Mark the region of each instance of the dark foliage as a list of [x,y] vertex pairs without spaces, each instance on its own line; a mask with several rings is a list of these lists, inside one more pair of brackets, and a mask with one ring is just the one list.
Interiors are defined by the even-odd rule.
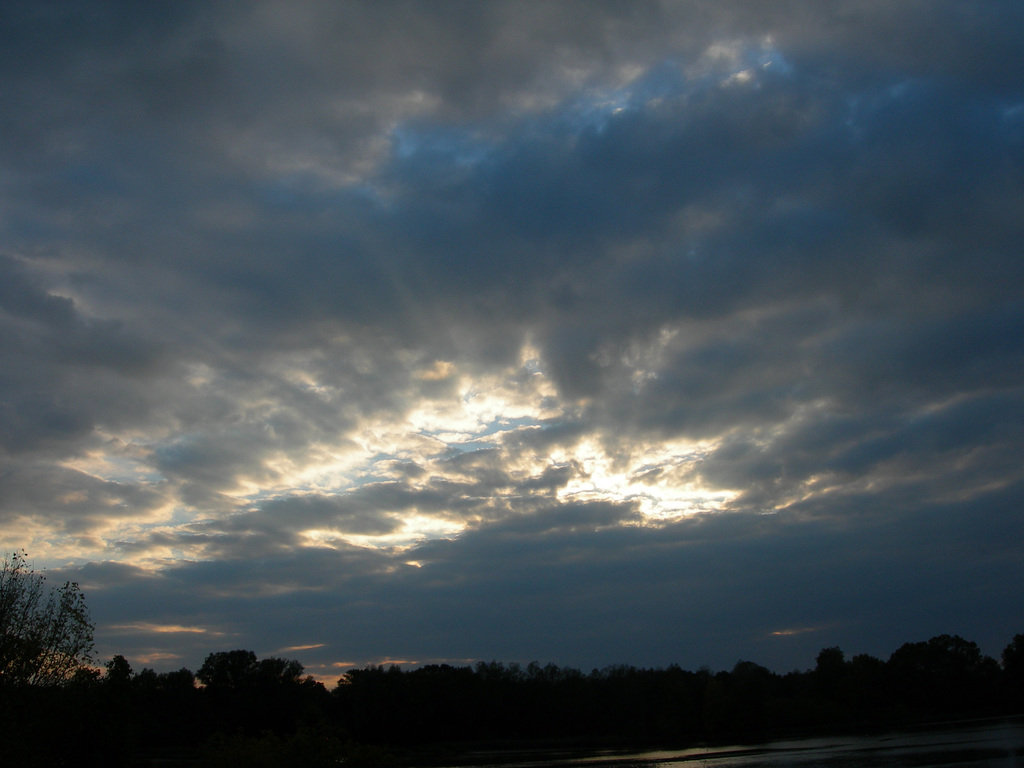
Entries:
[[474,667],[430,666],[404,671],[396,667],[375,666],[347,671],[333,692],[335,716],[357,740],[411,749],[434,747],[442,750],[472,743],[494,747],[551,743],[602,746],[664,745],[727,739],[758,739],[774,735],[899,726],[932,719],[1002,715],[1021,710],[1021,668],[1024,664],[1024,636],[1018,635],[1003,654],[1003,666],[981,653],[976,644],[957,636],[942,635],[925,642],[905,644],[886,661],[862,654],[848,660],[839,647],[822,649],[812,670],[779,675],[751,661],[739,661],[730,672],[686,671],[674,665],[662,670],[615,666],[586,673],[553,665],[480,663]]
[[28,685],[65,685],[83,665],[91,661],[90,655],[93,645],[93,628],[85,602],[85,597],[76,582],[65,582],[61,587],[47,588],[45,576],[35,572],[28,562],[26,552],[17,552],[0,560],[0,688],[8,689]]
[[[481,662],[473,666],[431,665],[409,670],[379,666],[348,670],[332,692],[307,676],[298,661],[270,657],[262,660],[246,649],[211,653],[195,675],[187,669],[158,673],[148,668],[136,673],[124,657],[114,656],[101,672],[84,669],[62,686],[33,685],[0,691],[0,733],[9,757],[36,765],[125,765],[139,758],[187,758],[207,766],[349,765],[353,768],[388,768],[403,761],[453,761],[461,750],[486,748],[679,746],[694,743],[906,725],[927,720],[1015,714],[1024,706],[1024,635],[1017,635],[1002,653],[1002,664],[982,654],[974,642],[943,634],[924,642],[904,644],[886,661],[863,654],[848,659],[839,647],[824,648],[811,670],[780,675],[751,661],[740,661],[729,671],[687,671],[677,666],[655,669],[615,666],[586,673],[568,667]],[[55,721],[61,723],[62,739],[51,738]]]

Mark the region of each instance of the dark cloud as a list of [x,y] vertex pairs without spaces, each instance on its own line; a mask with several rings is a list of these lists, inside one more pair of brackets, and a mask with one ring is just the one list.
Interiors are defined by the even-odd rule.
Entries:
[[[95,565],[83,570],[95,607],[107,624],[119,625],[129,617],[146,623],[201,627],[226,634],[191,644],[193,656],[210,647],[257,639],[267,649],[322,642],[323,648],[305,652],[305,663],[326,666],[338,658],[361,664],[386,657],[422,660],[481,658],[479,648],[507,660],[554,659],[586,668],[640,658],[663,665],[680,659],[721,669],[750,656],[783,669],[810,666],[817,649],[839,642],[851,650],[886,656],[907,638],[968,629],[989,653],[996,653],[1014,628],[1005,608],[1020,600],[1012,580],[1021,576],[1015,541],[1020,534],[1017,490],[990,493],[978,503],[955,503],[871,516],[865,524],[853,525],[845,518],[810,523],[779,515],[708,515],[653,529],[610,526],[623,515],[605,506],[548,510],[551,520],[586,524],[532,526],[511,521],[445,542],[435,541],[397,558],[360,549],[321,549],[214,564],[184,564],[155,577],[141,573],[104,582]],[[402,558],[419,558],[421,567],[403,564]],[[848,504],[875,504],[870,495]],[[181,647],[165,638],[165,648]]]
[[6,3],[0,14],[0,92],[4,101],[0,155],[0,521],[5,539],[79,575],[95,604],[104,647],[175,667],[219,646],[320,647],[307,659],[326,675],[342,660],[499,658],[570,663],[805,664],[822,645],[885,654],[901,642],[947,631],[978,639],[989,653],[1019,630],[1000,617],[1017,615],[1022,381],[1020,224],[1024,203],[1024,47],[1019,3],[857,3],[392,3],[181,3],[143,10],[126,4]]

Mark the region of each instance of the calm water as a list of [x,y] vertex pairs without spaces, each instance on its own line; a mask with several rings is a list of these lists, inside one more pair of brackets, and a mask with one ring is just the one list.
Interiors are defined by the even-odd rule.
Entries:
[[531,768],[562,766],[569,768],[775,768],[790,766],[805,768],[843,768],[861,766],[868,768],[945,768],[1024,768],[1024,723],[1019,720],[1010,722],[990,722],[973,726],[865,736],[823,738],[774,742],[756,746],[719,747],[592,757],[569,761],[557,760],[530,763]]

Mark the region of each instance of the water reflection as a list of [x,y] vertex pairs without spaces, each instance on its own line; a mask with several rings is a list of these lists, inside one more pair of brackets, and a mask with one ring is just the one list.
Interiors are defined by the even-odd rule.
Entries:
[[[899,767],[938,768],[953,766],[960,768],[995,768],[1024,767],[1024,726],[1018,722],[1002,722],[952,730],[934,730],[856,737],[843,737],[776,742],[752,748],[733,747],[699,751],[691,750],[671,757],[653,758],[661,768],[692,768],[696,765],[720,768],[739,766],[746,768],[797,766],[804,768],[836,768],[848,766],[862,766],[868,768],[895,768]],[[650,768],[651,759],[638,756],[639,760],[630,762]]]
[[1017,720],[983,723],[968,727],[933,729],[865,736],[850,736],[781,741],[755,746],[734,746],[594,756],[574,760],[556,759],[529,763],[530,768],[554,768],[558,766],[578,768],[778,768],[789,766],[804,768],[844,768],[856,766],[866,768],[1024,768],[1024,723]]

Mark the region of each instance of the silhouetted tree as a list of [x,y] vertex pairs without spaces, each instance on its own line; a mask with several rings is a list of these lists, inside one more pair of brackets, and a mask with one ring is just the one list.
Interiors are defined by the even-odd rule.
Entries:
[[739,661],[733,668],[730,678],[731,720],[733,729],[746,734],[763,729],[766,722],[766,706],[771,695],[776,676],[769,669],[750,661]]
[[848,667],[844,653],[839,646],[823,648],[817,655],[815,668],[811,674],[812,687],[814,698],[816,724],[821,725],[840,723],[848,718],[847,703],[847,679]]
[[846,674],[846,666],[845,655],[841,648],[835,646],[822,649],[816,657],[815,677],[816,685],[823,694],[833,698],[838,692]]
[[257,657],[255,653],[249,650],[238,650],[210,653],[196,674],[196,678],[205,686],[212,689],[232,690],[251,686],[258,667]]
[[1002,652],[1001,658],[1004,680],[1010,696],[1011,705],[1016,708],[1024,707],[1024,634],[1017,634]]
[[104,679],[105,683],[109,686],[127,690],[131,682],[133,674],[133,670],[130,664],[124,656],[120,655],[116,655],[105,664],[106,673]]
[[890,681],[898,698],[913,711],[936,714],[956,714],[991,707],[996,698],[995,693],[999,672],[998,664],[991,658],[983,655],[976,644],[959,636],[943,634],[932,638],[926,642],[906,643],[894,652],[889,661]]
[[[141,759],[201,759],[199,765],[335,765],[340,758],[354,768],[388,766],[395,748],[426,763],[451,759],[452,753],[467,749],[553,745],[622,748],[722,740],[760,739],[777,735],[892,726],[942,716],[990,715],[1024,703],[1024,696],[1012,702],[1004,695],[1010,689],[1020,690],[1024,668],[1024,635],[1017,635],[1002,653],[1002,667],[962,637],[942,634],[924,642],[903,644],[886,662],[862,653],[848,661],[839,647],[821,649],[813,669],[781,676],[752,661],[740,661],[729,671],[636,668],[621,664],[583,674],[574,668],[534,662],[524,667],[493,661],[470,666],[430,665],[404,672],[396,665],[349,670],[331,694],[304,673],[299,661],[272,657],[261,659],[247,649],[208,654],[197,679],[188,669],[158,674],[149,668],[136,674],[120,654],[105,663],[105,673],[81,667],[63,686],[27,685],[0,689],[0,739],[6,761],[36,765],[101,764],[107,768]],[[46,739],[53,722],[65,723],[63,740]]]
[[174,671],[159,673],[147,668],[136,674],[131,681],[131,713],[136,722],[139,744],[158,754],[171,756],[191,753],[206,735],[211,721],[203,712],[201,691],[196,688],[194,674],[185,668]]
[[867,654],[858,654],[847,664],[847,688],[848,702],[852,719],[861,725],[878,725],[884,723],[891,715],[891,704],[886,690],[887,680],[886,662]]
[[253,734],[268,730],[278,733],[292,733],[301,721],[323,707],[327,694],[322,685],[311,678],[303,678],[304,667],[297,661],[272,657],[259,660],[254,652],[242,649],[209,654],[195,677],[205,686],[204,692],[211,711],[211,715],[221,728],[230,730],[242,729]]
[[729,730],[731,726],[730,719],[730,705],[728,689],[728,673],[719,673],[706,680],[703,692],[701,732],[706,735],[713,737],[717,737]]
[[296,683],[301,679],[304,669],[303,665],[299,661],[273,657],[269,657],[259,661],[256,666],[255,679],[257,685],[272,685]]
[[65,582],[62,586],[47,590],[44,575],[35,573],[27,563],[25,552],[17,552],[0,563],[0,685],[57,684],[66,682],[85,664],[91,661],[90,654],[93,647],[93,628],[85,603],[85,598],[76,582]]

